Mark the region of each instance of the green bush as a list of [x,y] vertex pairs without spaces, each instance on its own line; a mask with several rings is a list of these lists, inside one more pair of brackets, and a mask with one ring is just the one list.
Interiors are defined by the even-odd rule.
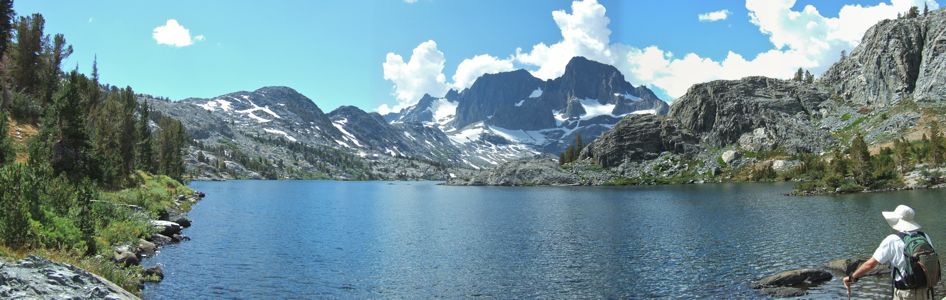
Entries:
[[844,113],[846,114],[842,115],[840,119],[843,121],[847,121],[851,119],[851,117],[852,117],[850,113]]

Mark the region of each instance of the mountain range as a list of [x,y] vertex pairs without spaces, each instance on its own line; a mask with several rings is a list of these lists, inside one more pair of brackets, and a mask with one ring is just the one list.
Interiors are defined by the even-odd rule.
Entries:
[[463,91],[452,90],[439,97],[424,95],[415,105],[387,115],[364,111],[354,106],[342,106],[326,114],[310,99],[288,87],[265,87],[251,92],[241,91],[206,99],[192,98],[176,101],[161,100],[142,95],[139,100],[148,101],[154,111],[180,119],[195,140],[187,161],[188,170],[198,178],[313,178],[366,179],[444,179],[466,171],[493,167],[505,162],[545,153],[557,154],[573,143],[578,135],[589,141],[612,128],[624,116],[638,114],[664,115],[670,107],[646,87],[630,85],[615,67],[575,56],[567,65],[562,77],[543,81],[522,70],[484,75]]

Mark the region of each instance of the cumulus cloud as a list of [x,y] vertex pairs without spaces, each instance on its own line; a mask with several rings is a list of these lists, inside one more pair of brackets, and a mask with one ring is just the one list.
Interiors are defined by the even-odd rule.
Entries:
[[[561,33],[562,39],[552,44],[538,43],[527,51],[518,47],[510,58],[505,60],[489,55],[481,55],[461,61],[450,85],[443,78],[443,53],[437,50],[433,40],[423,43],[415,49],[410,62],[404,63],[400,56],[389,52],[385,66],[385,78],[395,83],[395,95],[401,108],[413,104],[423,93],[440,94],[450,87],[460,88],[469,86],[479,75],[525,67],[535,76],[542,79],[551,79],[562,75],[567,62],[574,56],[580,56],[616,66],[631,82],[657,88],[673,98],[681,96],[693,84],[720,79],[734,79],[757,75],[788,79],[799,67],[811,70],[815,74],[820,74],[838,59],[842,50],[849,51],[857,45],[865,32],[880,20],[893,18],[914,6],[938,9],[939,5],[933,0],[891,0],[874,5],[844,5],[835,17],[826,17],[813,5],[795,8],[796,0],[746,0],[745,4],[750,20],[770,41],[772,48],[759,53],[745,55],[731,51],[721,60],[704,57],[697,53],[687,53],[681,56],[662,49],[657,45],[640,48],[610,41],[609,19],[606,14],[606,8],[595,0],[578,0],[572,2],[571,11],[559,10],[552,12],[552,17]],[[388,65],[410,66],[418,55],[418,48],[434,46],[423,51],[439,59],[419,59],[429,68],[421,68],[420,63],[415,67],[426,71],[416,77],[389,75]],[[704,14],[707,20],[728,17],[731,13],[725,10]],[[413,68],[403,67],[396,70]]]
[[731,13],[728,9],[720,10],[697,15],[700,22],[713,22],[725,20],[728,18]]
[[392,52],[388,52],[383,67],[384,78],[394,83],[394,95],[398,103],[396,107],[386,109],[396,111],[411,105],[417,102],[423,94],[427,93],[439,96],[445,94],[448,89],[445,76],[443,72],[445,61],[444,54],[437,47],[437,43],[431,39],[420,44],[413,50],[409,60],[405,62],[402,56]]
[[485,54],[483,55],[477,55],[472,58],[464,59],[458,66],[456,72],[452,78],[453,80],[452,87],[458,90],[462,90],[471,86],[477,78],[485,74],[492,74],[515,70],[511,59],[501,59]]
[[154,28],[152,35],[153,39],[159,44],[172,46],[175,47],[184,47],[192,45],[195,42],[204,40],[204,35],[199,35],[192,39],[189,29],[184,27],[174,19],[167,20],[165,25]]

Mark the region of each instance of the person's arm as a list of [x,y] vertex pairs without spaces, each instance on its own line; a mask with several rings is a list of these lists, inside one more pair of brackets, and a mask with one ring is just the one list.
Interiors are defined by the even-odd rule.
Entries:
[[872,257],[864,263],[856,270],[849,276],[844,277],[843,280],[845,287],[849,287],[851,283],[853,283],[877,266],[879,263],[876,259]]

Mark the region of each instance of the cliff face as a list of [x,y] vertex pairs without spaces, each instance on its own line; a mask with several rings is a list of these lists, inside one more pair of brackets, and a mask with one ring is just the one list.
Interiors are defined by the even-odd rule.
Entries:
[[831,87],[845,100],[873,107],[882,107],[894,104],[905,98],[911,98],[918,101],[942,101],[946,99],[946,59],[946,11],[938,10],[916,18],[882,21],[868,30],[859,46],[854,49],[848,57],[844,58],[825,72],[820,81]]

